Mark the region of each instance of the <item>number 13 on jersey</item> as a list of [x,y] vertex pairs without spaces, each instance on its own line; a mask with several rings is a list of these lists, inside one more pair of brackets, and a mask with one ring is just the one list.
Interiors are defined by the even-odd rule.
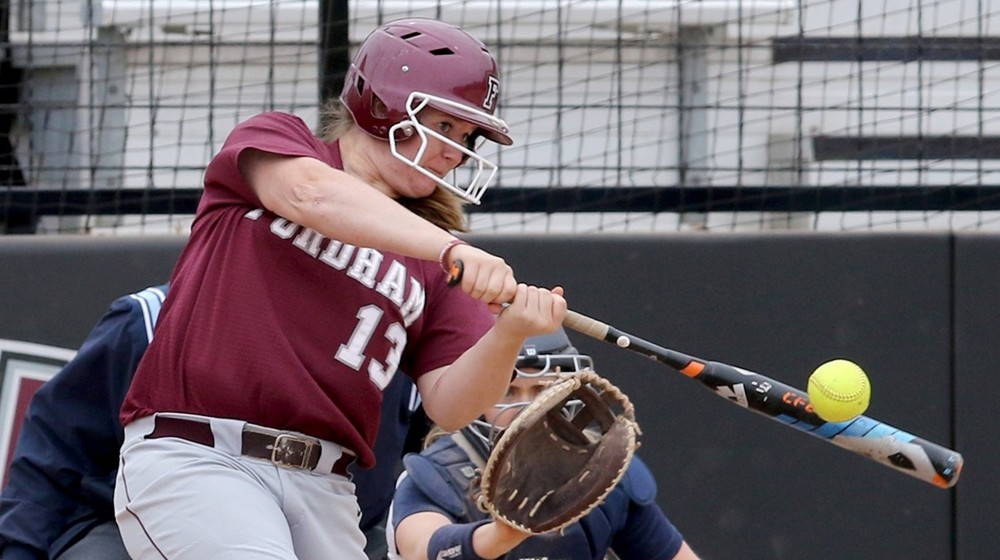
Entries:
[[407,339],[406,329],[398,322],[393,322],[385,329],[384,336],[391,344],[391,348],[384,359],[384,365],[374,357],[366,355],[366,350],[378,326],[384,313],[382,309],[374,305],[368,305],[361,308],[356,315],[358,322],[347,343],[340,345],[335,355],[337,360],[359,372],[367,359],[367,372],[371,380],[382,391],[388,386],[398,367]]

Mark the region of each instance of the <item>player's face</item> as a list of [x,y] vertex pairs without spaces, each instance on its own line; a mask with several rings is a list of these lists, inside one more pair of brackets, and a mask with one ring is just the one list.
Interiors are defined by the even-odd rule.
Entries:
[[522,409],[536,399],[540,393],[544,390],[546,385],[543,378],[530,378],[518,376],[512,380],[504,397],[498,402],[497,406],[489,408],[484,414],[484,419],[498,428],[505,428]]
[[[438,185],[433,180],[408,166],[391,155],[387,164],[392,167],[386,178],[400,196],[410,198],[421,198],[431,195]],[[468,146],[469,140],[477,128],[474,124],[429,107],[420,111],[419,118],[421,124],[461,146]],[[419,161],[421,167],[440,178],[444,178],[462,162],[464,155],[460,150],[428,134],[427,146]],[[416,134],[411,138],[397,144],[397,152],[414,162],[422,143]]]

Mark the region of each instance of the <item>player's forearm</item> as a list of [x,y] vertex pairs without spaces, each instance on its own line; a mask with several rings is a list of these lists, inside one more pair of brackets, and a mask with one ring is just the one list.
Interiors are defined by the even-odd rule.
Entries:
[[523,341],[520,337],[504,333],[494,326],[474,345],[436,377],[430,387],[420,386],[426,412],[431,419],[445,430],[453,431],[465,426],[502,398],[509,384],[516,359]]
[[436,260],[441,247],[455,236],[422,219],[377,189],[342,171],[332,168],[313,158],[292,158],[258,153],[242,156],[248,158],[242,165],[245,174],[267,209],[297,224],[314,230],[327,237],[358,246],[372,247],[426,260]]

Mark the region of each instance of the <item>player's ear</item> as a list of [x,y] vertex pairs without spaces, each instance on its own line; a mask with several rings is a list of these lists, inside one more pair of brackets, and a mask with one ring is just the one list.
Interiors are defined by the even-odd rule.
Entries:
[[371,113],[373,117],[379,119],[383,119],[387,118],[389,112],[387,107],[383,101],[378,97],[373,94],[372,98],[371,109]]

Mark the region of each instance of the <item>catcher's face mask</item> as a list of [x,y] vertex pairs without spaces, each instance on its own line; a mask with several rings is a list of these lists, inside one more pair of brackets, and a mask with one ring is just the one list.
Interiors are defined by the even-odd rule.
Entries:
[[541,376],[525,377],[518,375],[511,382],[503,399],[483,414],[483,420],[498,430],[506,428],[517,414],[540,394],[547,385]]
[[547,376],[552,377],[558,372],[576,372],[586,370],[593,371],[593,362],[590,356],[578,354],[547,354],[530,357],[526,356],[520,356],[514,367],[515,378],[521,377],[534,379]]
[[[534,400],[560,372],[593,371],[593,361],[589,356],[577,354],[548,354],[528,357],[520,356],[515,366],[514,375],[507,392],[503,399],[473,422],[472,426],[477,437],[484,441],[490,449],[500,434],[520,412]],[[579,401],[573,400],[566,402],[564,413],[571,418],[579,406]]]

